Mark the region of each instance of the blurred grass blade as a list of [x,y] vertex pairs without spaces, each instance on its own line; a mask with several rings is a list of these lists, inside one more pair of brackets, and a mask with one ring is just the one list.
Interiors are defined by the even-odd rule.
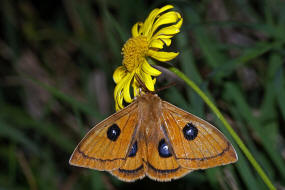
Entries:
[[[253,116],[251,111],[244,99],[243,96],[237,88],[233,83],[227,83],[226,86],[227,91],[231,94],[230,96],[234,102],[234,103],[242,116],[248,124],[248,125],[255,133],[255,134],[261,142],[265,149],[268,153],[269,157],[273,160],[277,167],[280,168],[281,174],[282,174],[282,178],[285,179],[285,164],[281,156],[276,149],[277,147],[277,142],[275,138],[274,140],[274,130],[271,130],[270,123],[269,124],[265,123],[261,123]],[[267,143],[272,141],[272,144]],[[272,137],[271,135],[273,135],[273,139]]]
[[[16,107],[12,107],[7,105],[8,106],[3,106],[1,110],[0,108],[0,112],[2,115],[3,119],[5,119],[5,121],[11,121],[14,127],[15,125],[20,127],[18,128],[21,129],[30,129],[32,128],[38,132],[38,133],[43,135],[48,138],[51,142],[55,143],[59,147],[68,152],[72,151],[75,145],[74,143],[63,134],[58,133],[59,126],[55,126],[50,123],[46,121],[35,120],[33,119],[28,115],[21,110]],[[14,134],[21,135],[21,133],[17,132],[18,129],[13,128],[9,131],[10,130],[4,130],[4,133],[5,132],[12,135],[13,133],[14,135],[13,130],[16,130]],[[5,110],[5,113],[3,113],[3,110]],[[17,115],[17,117],[13,116]]]
[[283,119],[285,119],[285,88],[284,89],[285,84],[285,80],[283,72],[283,68],[281,66],[279,70],[276,74],[275,79],[275,92],[278,103],[279,106],[282,114]]
[[40,150],[34,142],[33,142],[24,134],[18,129],[14,128],[14,126],[10,126],[10,125],[1,120],[0,121],[0,134],[1,138],[5,139],[9,139],[21,145],[22,145],[31,151],[35,154],[39,154]]
[[[181,68],[184,73],[188,76],[192,76],[194,81],[199,85],[204,85],[204,83],[202,83],[202,79],[198,70],[195,63],[193,55],[189,46],[187,37],[186,32],[182,31],[179,35],[177,45],[178,43],[178,48],[181,52],[180,56],[181,64]],[[185,109],[196,115],[200,117],[204,116],[204,103],[202,99],[194,92],[191,89],[187,88],[187,94],[189,101],[190,99],[190,104],[189,108]]]
[[238,156],[239,154],[239,159],[237,163],[236,163],[238,171],[242,178],[245,183],[245,184],[247,188],[245,189],[257,190],[264,189],[266,188],[262,188],[262,187],[257,181],[250,169],[250,167],[241,151],[237,150],[236,149]]
[[54,96],[63,101],[69,104],[73,107],[78,109],[90,115],[95,116],[99,119],[102,120],[104,117],[96,110],[95,110],[92,108],[87,104],[82,103],[78,101],[71,96],[66,95],[54,87],[43,83],[39,81],[31,79],[31,81],[39,85],[45,89],[49,92]]
[[263,54],[271,50],[275,47],[279,45],[281,43],[273,43],[261,42],[256,44],[255,45],[255,46],[251,48],[245,48],[245,49],[242,55],[236,58],[231,60],[228,62],[226,62],[213,70],[211,74],[208,76],[211,78],[221,77],[225,77],[229,75],[239,67],[244,64],[248,63],[251,60],[262,55]]
[[218,67],[220,64],[225,62],[225,58],[224,55],[219,52],[215,46],[215,42],[213,38],[208,34],[206,29],[204,26],[198,25],[196,24],[201,22],[201,20],[199,16],[196,12],[196,11],[188,7],[183,10],[184,14],[185,12],[184,18],[189,24],[193,24],[192,25],[191,31],[192,30],[204,56],[208,64],[213,68]]

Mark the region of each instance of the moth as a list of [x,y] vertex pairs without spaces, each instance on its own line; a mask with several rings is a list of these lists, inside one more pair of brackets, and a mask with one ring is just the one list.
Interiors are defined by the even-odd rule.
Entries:
[[161,181],[168,181],[179,178],[195,170],[209,168],[228,164],[236,162],[238,158],[235,150],[231,144],[219,130],[209,123],[165,101],[161,100],[157,94],[147,93],[139,96],[128,106],[107,118],[91,129],[74,150],[69,162],[71,165],[98,170],[107,171],[121,180],[131,182],[146,176],[154,180]]

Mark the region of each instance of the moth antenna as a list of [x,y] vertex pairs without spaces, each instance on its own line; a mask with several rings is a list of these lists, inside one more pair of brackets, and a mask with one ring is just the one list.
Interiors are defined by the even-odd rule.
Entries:
[[138,75],[136,74],[135,73],[135,77],[140,86],[141,86],[140,91],[140,95],[142,95],[141,92],[141,88],[142,90],[142,91],[153,94],[156,94],[161,91],[169,88],[176,85],[176,82],[173,82],[169,84],[154,91],[150,91],[142,81]]
[[[155,91],[150,91],[142,81],[138,75],[136,74],[135,73],[135,78],[141,87],[142,91],[149,93],[154,94],[157,92]],[[141,94],[141,89],[140,92]]]
[[155,93],[157,93],[169,88],[176,85],[178,83],[175,82],[174,82],[167,84],[167,85],[156,90],[155,89]]

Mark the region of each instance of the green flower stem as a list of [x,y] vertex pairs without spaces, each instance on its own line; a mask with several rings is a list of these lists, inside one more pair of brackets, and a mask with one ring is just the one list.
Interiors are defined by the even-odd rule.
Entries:
[[221,121],[229,132],[238,145],[252,165],[253,166],[269,189],[274,190],[276,189],[270,180],[261,167],[257,162],[246,146],[231,126],[223,116],[219,110],[214,104],[200,88],[190,79],[183,73],[178,69],[166,63],[161,63],[158,65],[165,67],[171,71],[187,83],[207,104],[217,116]]

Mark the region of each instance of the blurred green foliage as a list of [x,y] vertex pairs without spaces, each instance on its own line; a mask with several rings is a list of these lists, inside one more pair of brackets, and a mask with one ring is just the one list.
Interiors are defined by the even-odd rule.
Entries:
[[0,190],[44,189],[143,189],[147,188],[174,189],[266,189],[265,185],[235,144],[224,127],[203,102],[200,97],[170,72],[165,71],[158,81],[158,87],[174,81],[178,85],[160,93],[164,99],[209,121],[221,129],[234,145],[239,156],[239,160],[236,164],[200,171],[196,171],[176,181],[165,183],[160,183],[145,179],[132,183],[122,183],[107,173],[72,167],[68,163],[69,158],[77,143],[90,128],[104,118],[114,112],[113,91],[115,85],[112,79],[113,70],[121,64],[121,47],[130,36],[130,29],[135,22],[144,20],[152,9],[171,3],[183,15],[184,21],[181,32],[176,36],[172,46],[181,53],[172,63],[198,84],[217,105],[256,158],[276,187],[285,189],[285,141],[284,137],[285,113],[284,43],[285,39],[285,1],[279,0],[247,1],[243,0],[163,1],[104,0],[90,1],[64,0],[60,1],[2,0],[0,4],[0,121]]

